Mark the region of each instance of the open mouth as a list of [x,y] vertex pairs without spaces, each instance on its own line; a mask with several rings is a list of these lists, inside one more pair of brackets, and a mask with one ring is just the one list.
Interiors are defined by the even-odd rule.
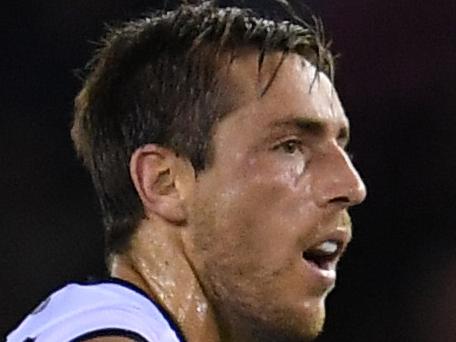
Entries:
[[328,271],[335,270],[337,262],[341,255],[343,251],[343,242],[335,240],[327,240],[323,242],[310,248],[303,252],[303,257],[307,262],[316,267],[322,270]]

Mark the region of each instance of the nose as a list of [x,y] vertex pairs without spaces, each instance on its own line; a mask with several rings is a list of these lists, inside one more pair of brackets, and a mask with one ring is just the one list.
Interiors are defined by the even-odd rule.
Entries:
[[344,208],[353,206],[362,203],[366,196],[366,187],[359,174],[345,151],[337,145],[334,145],[329,152],[322,154],[319,158],[317,170],[314,180],[314,184],[313,188],[317,203],[320,207],[331,206],[335,206]]

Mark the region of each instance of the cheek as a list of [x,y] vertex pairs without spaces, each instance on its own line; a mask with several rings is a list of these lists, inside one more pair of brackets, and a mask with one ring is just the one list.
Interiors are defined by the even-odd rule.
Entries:
[[299,226],[308,219],[309,214],[314,210],[314,204],[312,192],[310,173],[306,169],[306,163],[302,157],[284,156],[278,157],[274,154],[270,154],[253,162],[250,169],[244,171],[245,177],[245,182],[241,182],[241,191],[244,197],[238,203],[246,207],[250,208],[250,212],[256,212],[259,220],[264,220],[263,224],[267,226],[269,225],[276,224],[276,228],[287,226],[293,230]]
[[[241,177],[234,182],[230,182],[231,186],[220,191],[216,199],[210,204],[214,206],[213,219],[216,237],[223,242],[222,246],[226,249],[228,254],[235,250],[240,260],[249,260],[253,263],[262,263],[271,268],[279,268],[297,253],[300,253],[300,244],[306,231],[307,217],[310,211],[308,196],[295,186],[296,178],[296,172],[285,167],[278,172],[271,172],[271,170],[258,165],[259,169],[251,169],[248,177]],[[242,259],[239,254],[243,254]],[[232,256],[228,255],[225,259]]]
[[312,204],[308,177],[304,171],[305,164],[302,158],[280,157],[274,153],[265,153],[261,157],[238,160],[229,167],[218,169],[216,173],[201,184],[195,201],[196,205],[192,210],[194,214],[194,243],[201,252],[207,262],[215,260],[219,263],[252,269],[258,265],[276,269],[280,268],[301,252],[302,242],[309,230],[307,223],[311,221]]
[[265,151],[257,158],[253,158],[248,161],[248,168],[241,170],[248,176],[252,177],[255,182],[262,183],[266,186],[270,185],[274,187],[287,188],[292,192],[297,190],[303,178],[305,178],[308,165],[307,162],[302,154],[290,155],[278,152]]

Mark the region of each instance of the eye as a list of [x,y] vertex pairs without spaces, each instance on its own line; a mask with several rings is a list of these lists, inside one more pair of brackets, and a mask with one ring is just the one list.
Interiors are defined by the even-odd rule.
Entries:
[[295,152],[300,151],[302,146],[302,142],[299,140],[295,139],[291,139],[281,143],[274,147],[274,150],[280,150],[288,154],[294,154]]

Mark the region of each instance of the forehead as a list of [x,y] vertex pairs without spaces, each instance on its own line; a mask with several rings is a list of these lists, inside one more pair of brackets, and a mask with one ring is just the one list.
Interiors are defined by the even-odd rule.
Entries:
[[[235,116],[239,120],[255,120],[259,126],[267,125],[274,121],[286,119],[300,118],[316,122],[328,128],[348,128],[348,120],[338,97],[337,93],[328,77],[323,72],[317,72],[314,66],[297,54],[289,54],[284,57],[282,53],[271,53],[266,55],[260,70],[258,53],[250,52],[238,57],[229,65],[228,70],[230,85],[234,91],[235,111],[228,116]],[[263,92],[273,77],[273,80],[266,92]]]

